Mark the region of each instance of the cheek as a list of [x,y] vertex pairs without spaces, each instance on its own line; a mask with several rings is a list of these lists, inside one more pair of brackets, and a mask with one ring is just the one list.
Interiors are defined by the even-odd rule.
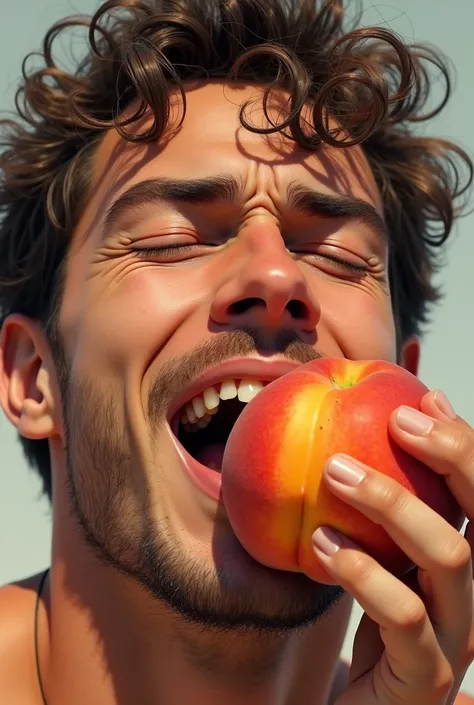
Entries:
[[191,313],[205,293],[203,281],[196,281],[196,274],[186,270],[158,270],[155,266],[141,265],[132,271],[122,272],[117,276],[106,276],[102,282],[96,281],[92,287],[90,280],[84,289],[87,294],[80,309],[68,320],[71,335],[66,334],[66,338],[73,342],[72,358],[76,368],[81,366],[88,374],[114,376],[118,373],[141,376],[146,366]]
[[382,359],[390,361],[396,361],[396,335],[390,297],[384,292],[373,287],[369,290],[354,284],[338,284],[320,296],[320,301],[325,324],[345,356],[351,359]]

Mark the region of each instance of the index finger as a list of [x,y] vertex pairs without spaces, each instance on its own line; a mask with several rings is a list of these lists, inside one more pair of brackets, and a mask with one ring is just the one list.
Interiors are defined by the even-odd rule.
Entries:
[[390,417],[389,426],[390,432],[399,446],[416,458],[428,466],[435,472],[444,476],[448,486],[466,516],[470,519],[474,518],[474,430],[465,420],[458,416],[456,419],[443,421],[438,418],[429,417],[433,423],[433,427],[429,434],[415,436],[401,429],[397,423],[397,409]]

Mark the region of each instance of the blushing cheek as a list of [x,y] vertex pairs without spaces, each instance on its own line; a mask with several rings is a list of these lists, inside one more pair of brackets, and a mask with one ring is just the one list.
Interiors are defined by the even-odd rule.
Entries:
[[382,359],[396,363],[396,336],[390,298],[381,293],[373,294],[354,287],[348,292],[344,286],[338,290],[334,291],[326,308],[324,317],[328,324],[335,339],[345,356],[350,359]]
[[195,304],[197,290],[185,284],[185,275],[177,276],[177,271],[157,272],[156,268],[144,265],[129,272],[123,272],[117,276],[105,276],[102,282],[97,278],[91,287],[91,280],[82,288],[86,294],[86,285],[90,286],[85,297],[80,297],[81,305],[65,305],[62,317],[62,328],[68,341],[68,353],[72,359],[75,374],[112,377],[118,374],[122,375],[133,366],[140,377],[151,358],[157,355],[165,342],[179,326]]
[[[110,332],[112,348],[111,353],[115,355],[122,353],[124,364],[130,364],[132,355],[142,367],[142,371],[151,358],[157,355],[164,344],[191,312],[196,303],[199,288],[190,287],[186,282],[186,276],[183,272],[169,271],[158,272],[154,267],[147,268],[142,271],[138,269],[129,275],[124,277],[102,311],[104,333],[108,339]],[[122,328],[123,335],[119,335]]]

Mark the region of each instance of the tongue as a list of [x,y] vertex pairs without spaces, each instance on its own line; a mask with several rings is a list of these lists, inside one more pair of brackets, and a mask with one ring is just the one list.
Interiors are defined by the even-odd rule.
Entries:
[[212,469],[220,471],[222,467],[223,455],[224,455],[225,445],[221,443],[212,443],[214,444],[209,444],[202,448],[196,455],[196,459],[201,463]]

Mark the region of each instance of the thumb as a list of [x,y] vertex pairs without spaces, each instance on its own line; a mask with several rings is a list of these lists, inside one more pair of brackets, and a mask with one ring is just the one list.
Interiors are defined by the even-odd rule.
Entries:
[[372,668],[370,670],[350,685],[336,700],[334,705],[382,705],[374,689],[373,680],[374,672]]
[[350,684],[356,681],[369,671],[373,669],[381,657],[385,647],[381,638],[379,625],[375,622],[364,612],[355,635],[348,684]]

